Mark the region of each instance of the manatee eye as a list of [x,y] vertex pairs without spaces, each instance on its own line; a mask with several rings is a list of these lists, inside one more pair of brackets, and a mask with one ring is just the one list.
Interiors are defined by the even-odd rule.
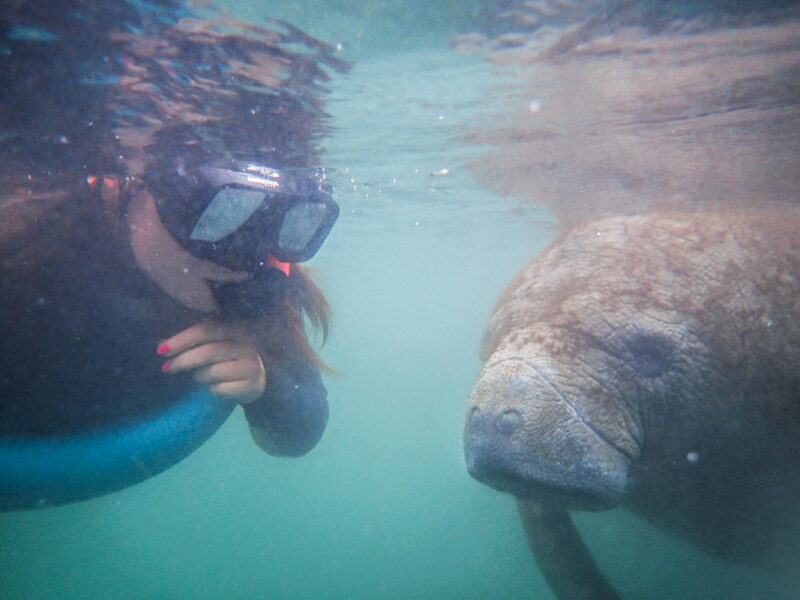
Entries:
[[654,378],[659,376],[669,369],[673,361],[675,346],[672,340],[668,337],[660,334],[648,333],[635,333],[625,340],[625,344],[631,367],[634,371],[646,377]]

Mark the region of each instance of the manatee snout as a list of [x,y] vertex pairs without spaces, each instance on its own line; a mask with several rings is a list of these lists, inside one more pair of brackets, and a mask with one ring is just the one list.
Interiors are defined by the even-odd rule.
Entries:
[[629,458],[603,438],[545,375],[542,370],[523,358],[512,357],[494,361],[488,361],[470,397],[464,436],[465,459],[469,473],[476,479],[490,486],[521,498],[555,497],[571,508],[590,510],[606,509],[619,503],[626,487]]

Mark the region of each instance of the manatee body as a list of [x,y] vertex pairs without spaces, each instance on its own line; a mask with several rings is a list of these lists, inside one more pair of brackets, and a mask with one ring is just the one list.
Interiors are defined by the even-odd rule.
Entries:
[[571,523],[567,510],[600,510],[620,505],[719,557],[793,570],[800,555],[800,210],[772,207],[750,212],[733,211],[729,214],[662,214],[606,218],[571,230],[525,268],[499,301],[484,337],[484,368],[469,401],[464,443],[469,472],[484,483],[517,496],[525,529],[546,579],[561,598],[617,598],[594,566]]

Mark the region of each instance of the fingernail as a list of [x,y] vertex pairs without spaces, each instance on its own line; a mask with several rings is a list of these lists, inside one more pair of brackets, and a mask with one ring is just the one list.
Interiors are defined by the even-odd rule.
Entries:
[[167,362],[162,365],[162,372],[167,373],[169,373],[170,372],[172,367],[171,362]]
[[157,352],[157,354],[162,355],[168,354],[171,349],[168,343],[163,343],[158,347]]

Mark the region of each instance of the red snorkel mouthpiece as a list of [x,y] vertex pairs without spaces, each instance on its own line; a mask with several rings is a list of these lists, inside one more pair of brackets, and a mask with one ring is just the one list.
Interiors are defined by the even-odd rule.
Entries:
[[291,269],[291,263],[287,262],[282,262],[277,259],[273,254],[270,254],[268,260],[268,266],[271,268],[277,269],[283,272],[287,276],[285,277],[290,277]]

